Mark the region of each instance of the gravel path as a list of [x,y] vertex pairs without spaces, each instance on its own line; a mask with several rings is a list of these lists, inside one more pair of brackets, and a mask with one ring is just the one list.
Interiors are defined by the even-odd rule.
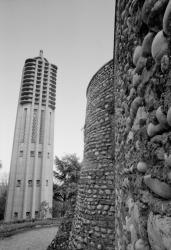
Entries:
[[53,227],[35,229],[14,235],[10,237],[0,240],[0,250],[46,250],[47,247],[55,236],[57,232],[57,226]]

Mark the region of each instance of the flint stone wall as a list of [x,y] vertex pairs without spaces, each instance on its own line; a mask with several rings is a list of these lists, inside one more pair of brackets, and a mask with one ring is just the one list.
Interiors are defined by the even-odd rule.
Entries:
[[114,58],[115,108],[115,175],[115,192],[116,202],[115,211],[116,215],[115,224],[115,250],[160,250],[171,250],[171,160],[171,127],[170,118],[171,96],[170,35],[166,27],[171,21],[167,23],[166,8],[171,1],[143,0],[116,1],[115,40]]
[[87,91],[87,102],[86,117],[84,131],[84,155],[83,166],[81,171],[75,215],[70,240],[69,248],[74,250],[79,249],[98,249],[113,250],[114,242],[115,239],[114,234],[115,223],[114,219],[115,213],[115,202],[114,179],[114,168],[113,139],[114,135],[113,126],[114,106],[113,93],[113,60],[102,67],[93,77],[89,84]]

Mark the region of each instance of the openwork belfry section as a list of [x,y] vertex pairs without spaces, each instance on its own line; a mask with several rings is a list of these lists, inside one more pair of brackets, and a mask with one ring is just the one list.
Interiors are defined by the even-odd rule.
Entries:
[[113,61],[110,61],[99,70],[93,77],[89,84],[87,91],[87,102],[86,117],[84,131],[84,157],[79,186],[75,215],[71,232],[69,248],[72,249],[107,249],[105,250],[113,249],[114,241],[114,214],[115,199],[114,190],[114,160],[112,140],[113,136],[113,119],[114,111],[113,88]]

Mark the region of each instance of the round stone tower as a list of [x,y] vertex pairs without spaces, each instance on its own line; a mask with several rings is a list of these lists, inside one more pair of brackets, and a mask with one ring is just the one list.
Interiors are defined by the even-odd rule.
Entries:
[[87,89],[87,105],[84,132],[84,155],[83,166],[81,170],[81,174],[78,193],[76,208],[69,245],[70,249],[103,249],[108,250],[113,249],[114,243],[114,214],[115,209],[114,184],[114,171],[113,140],[114,134],[112,125],[113,125],[114,106],[113,83],[113,60],[111,60],[101,68],[99,70],[92,78]]

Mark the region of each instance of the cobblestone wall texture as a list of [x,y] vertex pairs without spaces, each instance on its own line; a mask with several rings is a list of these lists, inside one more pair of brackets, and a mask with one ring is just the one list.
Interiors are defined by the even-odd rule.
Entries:
[[93,77],[89,84],[87,91],[87,104],[85,125],[84,132],[84,158],[79,185],[75,216],[72,229],[69,248],[74,250],[79,249],[99,249],[112,250],[114,245],[114,220],[115,202],[114,198],[115,194],[114,187],[114,169],[113,138],[114,134],[112,126],[113,124],[114,111],[113,88],[113,60],[102,67]]
[[116,1],[115,43],[114,64],[115,102],[115,190],[116,203],[115,210],[116,215],[115,224],[116,235],[115,236],[115,250],[171,250],[171,62],[170,54],[171,50],[171,1],[165,0],[123,0],[121,1]]

